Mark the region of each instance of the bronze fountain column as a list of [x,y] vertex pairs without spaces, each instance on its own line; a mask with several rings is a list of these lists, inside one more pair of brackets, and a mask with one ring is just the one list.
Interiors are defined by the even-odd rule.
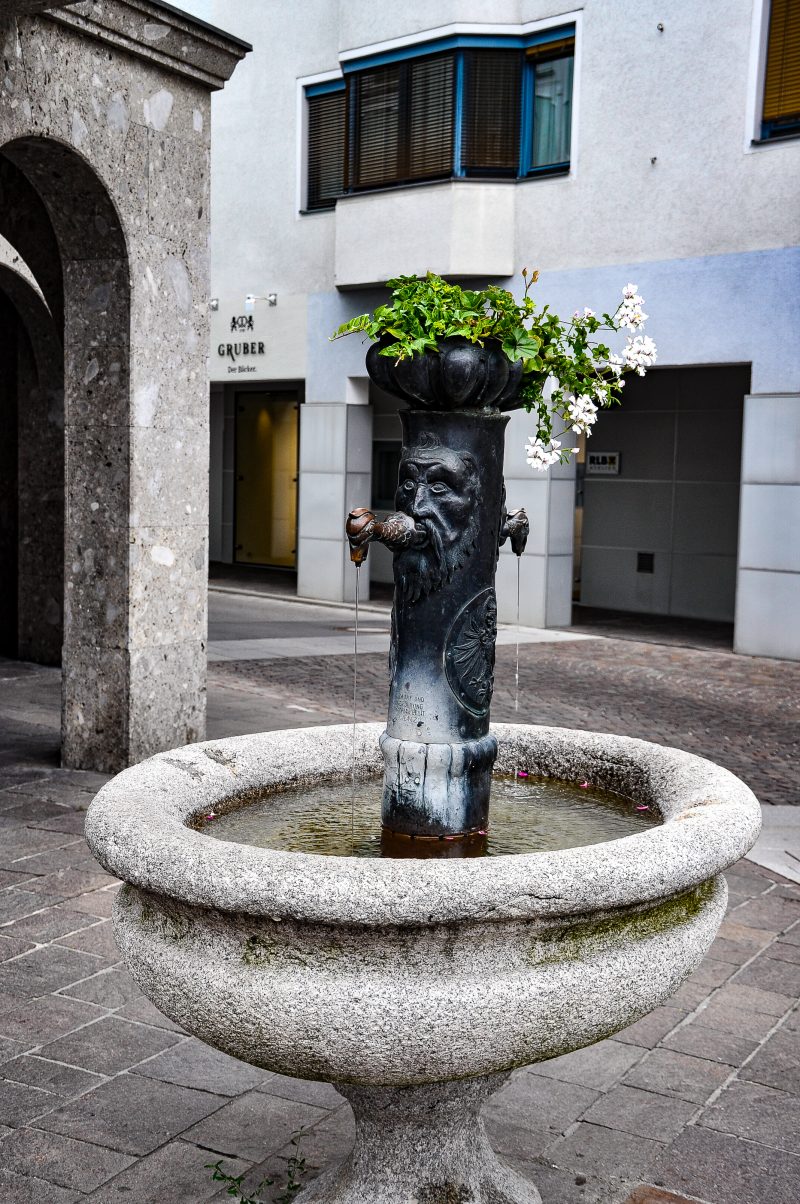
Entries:
[[465,855],[482,852],[487,827],[492,772],[498,745],[489,728],[497,628],[497,607],[494,585],[499,546],[508,538],[517,556],[523,552],[529,527],[523,510],[506,513],[503,474],[504,434],[520,377],[500,350],[446,339],[438,352],[395,364],[373,347],[367,357],[368,372],[379,385],[410,403],[402,413],[403,445],[394,513],[381,522],[366,508],[352,511],[346,523],[353,561],[363,562],[370,542],[380,541],[394,552],[394,594],[390,662],[391,680],[387,725],[380,741],[384,762],[382,817],[384,849],[396,855]]

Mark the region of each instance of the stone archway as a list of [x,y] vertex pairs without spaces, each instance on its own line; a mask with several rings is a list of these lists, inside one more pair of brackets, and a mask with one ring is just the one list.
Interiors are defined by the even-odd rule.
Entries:
[[0,329],[4,330],[0,360],[0,458],[0,578],[4,583],[0,604],[0,647],[5,655],[48,665],[60,665],[63,635],[64,490],[64,433],[63,350],[55,322],[41,295],[21,273],[0,262]]
[[8,0],[0,9],[0,32],[5,72],[0,98],[0,232],[23,257],[39,285],[59,342],[63,326],[65,504],[62,759],[67,766],[115,771],[163,748],[202,738],[204,732],[208,474],[207,311],[209,92],[222,86],[248,47],[172,8],[146,0],[108,0],[102,5],[35,5],[49,11],[34,17],[26,0]]

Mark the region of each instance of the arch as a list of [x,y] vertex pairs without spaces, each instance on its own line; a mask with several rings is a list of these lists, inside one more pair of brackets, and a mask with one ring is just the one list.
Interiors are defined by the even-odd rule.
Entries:
[[59,334],[50,311],[33,285],[11,266],[0,263],[0,296],[4,313],[3,363],[0,367],[0,423],[4,432],[3,470],[0,474],[0,579],[4,581],[0,635],[2,650],[8,655],[45,664],[60,665],[63,633],[64,447],[63,353]]
[[[53,315],[49,332],[61,344],[59,325],[63,314],[63,350],[59,355],[63,379],[63,638],[62,762],[69,766],[116,769],[127,762],[129,679],[127,668],[128,630],[129,506],[131,462],[130,413],[130,356],[131,294],[127,242],[122,222],[107,188],[93,167],[74,149],[55,139],[30,135],[0,146],[0,187],[4,201],[0,231],[22,255],[34,273]],[[34,461],[36,441],[31,431],[19,446],[20,463]],[[52,366],[53,338],[46,354],[38,337],[31,344]],[[27,297],[28,333],[36,305]],[[25,506],[20,493],[20,517]]]

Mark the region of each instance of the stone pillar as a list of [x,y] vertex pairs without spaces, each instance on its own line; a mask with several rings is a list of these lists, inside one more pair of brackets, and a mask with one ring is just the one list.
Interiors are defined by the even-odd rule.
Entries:
[[745,397],[742,460],[742,474],[734,648],[742,654],[800,660],[800,488],[800,393],[750,395]]
[[[520,621],[522,625],[541,628],[567,626],[571,623],[573,547],[575,504],[575,464],[556,465],[542,473],[527,465],[524,448],[527,438],[534,428],[534,416],[520,410],[513,413],[506,434],[505,471],[508,508],[525,507],[530,523],[530,534],[524,554],[517,559],[507,544],[501,551],[497,571],[498,618],[501,623],[517,623],[517,572],[520,576]],[[570,432],[563,437],[564,444],[569,444]]]
[[[351,403],[304,403],[300,409],[300,458],[297,591],[300,596],[336,601],[353,600],[355,593],[355,574],[349,557],[340,517],[371,495],[372,411],[366,402],[368,395],[366,388],[351,395]],[[368,574],[361,573],[359,587],[361,601],[368,599]]]
[[[204,734],[208,487],[208,411],[207,348],[210,92],[221,87],[250,47],[174,9],[140,10],[118,0],[99,5],[59,7],[38,18],[16,17],[2,29],[6,75],[0,97],[0,232],[20,251],[39,282],[52,314],[64,313],[65,461],[66,478],[62,760],[72,766],[113,772],[162,749],[201,738]],[[11,13],[25,11],[25,0],[10,0]],[[54,257],[63,272],[47,272]]]

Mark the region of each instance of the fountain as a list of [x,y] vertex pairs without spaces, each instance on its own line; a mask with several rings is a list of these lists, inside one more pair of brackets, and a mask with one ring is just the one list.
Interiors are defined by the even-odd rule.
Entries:
[[[693,755],[625,737],[520,724],[489,725],[497,615],[493,579],[500,544],[508,538],[519,555],[528,531],[523,511],[506,511],[502,472],[505,413],[516,404],[519,372],[500,351],[461,340],[443,340],[438,354],[392,363],[374,347],[367,356],[372,379],[407,402],[396,513],[381,521],[364,508],[350,513],[346,532],[357,564],[375,540],[392,549],[396,568],[388,723],[275,732],[214,741],[158,755],[118,775],[99,792],[87,815],[87,839],[102,865],[125,882],[115,903],[114,931],[125,962],[141,988],[160,1010],[199,1038],[247,1062],[288,1075],[332,1081],[354,1108],[357,1136],[351,1156],[307,1187],[297,1199],[312,1204],[541,1204],[537,1189],[494,1155],[483,1130],[479,1106],[515,1068],[569,1052],[623,1029],[669,998],[705,955],[725,912],[726,888],[720,873],[752,847],[760,825],[758,802],[746,786],[724,769]],[[532,779],[591,785],[660,820],[620,838],[547,851],[484,856],[493,774],[513,775],[521,765]],[[257,846],[228,838],[223,821],[256,806],[289,816],[299,793],[330,789],[332,813],[353,775],[381,794],[381,858]],[[207,817],[222,816],[215,840]]]

